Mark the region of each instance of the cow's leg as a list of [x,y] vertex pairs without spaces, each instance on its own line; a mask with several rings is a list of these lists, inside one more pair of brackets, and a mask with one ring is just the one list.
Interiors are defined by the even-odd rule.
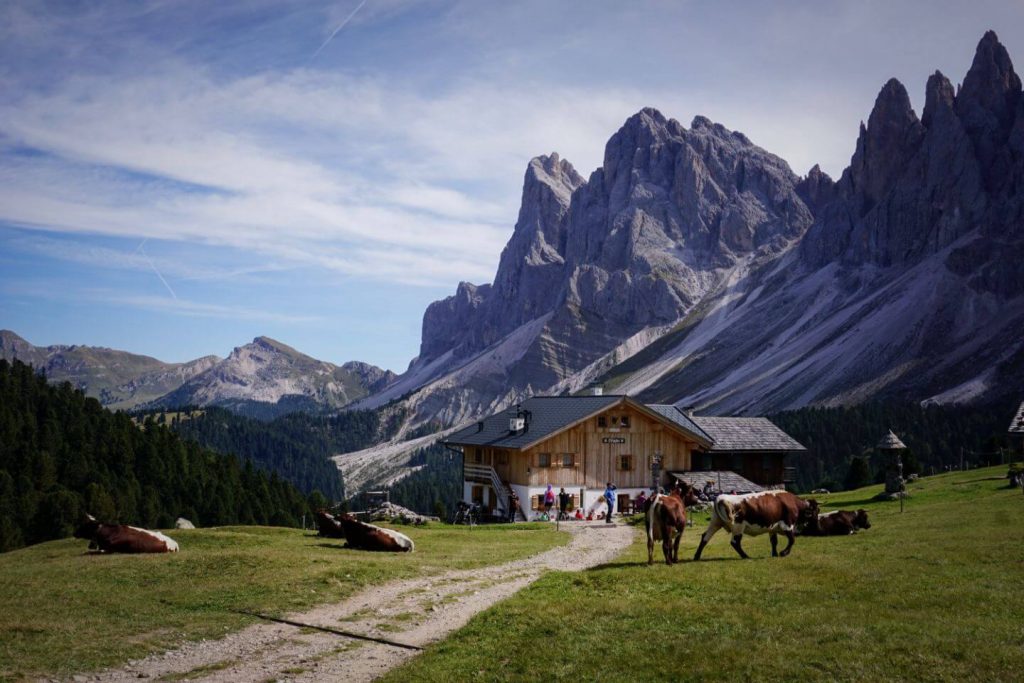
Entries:
[[742,559],[749,559],[749,557],[742,548],[741,542],[743,534],[741,532],[737,534],[735,532],[732,537],[731,544],[734,549],[735,549]]
[[648,558],[648,564],[653,565],[654,537],[651,520],[648,518],[646,522]]
[[786,557],[790,552],[795,540],[795,533],[793,527],[790,527],[785,530],[785,532],[787,539],[787,544],[785,548],[781,551],[781,556]]
[[713,536],[722,525],[714,515],[712,518],[707,529],[702,536],[697,550],[694,557],[695,561],[700,559],[703,550]]
[[770,538],[772,553],[772,557],[778,557],[777,543],[778,545],[777,535],[774,531],[770,533]]
[[675,538],[673,548],[673,562],[678,562],[678,551],[681,540],[685,526],[678,529]]

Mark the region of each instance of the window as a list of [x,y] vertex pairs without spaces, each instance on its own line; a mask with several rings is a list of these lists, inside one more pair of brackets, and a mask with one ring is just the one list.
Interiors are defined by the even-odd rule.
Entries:
[[620,419],[620,423],[622,428],[628,429],[630,426],[630,419],[628,415],[623,415]]
[[545,468],[551,467],[551,453],[539,453],[538,456],[538,467]]
[[561,463],[562,468],[572,468],[576,466],[575,458],[575,454],[571,453],[564,453],[560,455]]
[[619,423],[619,417],[617,416],[611,416],[611,423],[612,427],[618,427]]
[[607,420],[605,416],[599,416],[597,419],[597,427],[600,428],[606,428],[607,424]]
[[617,457],[617,470],[622,471],[629,471],[633,470],[633,455],[621,455]]
[[471,492],[471,498],[474,503],[482,505],[483,503],[483,486],[473,485]]

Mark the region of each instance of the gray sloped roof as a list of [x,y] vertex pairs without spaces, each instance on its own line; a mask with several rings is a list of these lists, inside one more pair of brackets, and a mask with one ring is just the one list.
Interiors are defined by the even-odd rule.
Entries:
[[498,412],[450,435],[446,442],[452,444],[463,444],[518,449],[537,442],[590,415],[615,405],[623,400],[623,396],[607,395],[603,396],[587,396],[533,397],[521,402],[521,408],[531,413],[527,429],[515,433],[509,432],[509,418],[515,416],[515,407]]
[[712,442],[715,440],[680,409],[674,405],[660,404],[646,404],[647,408],[659,414],[680,426],[688,431],[703,437]]
[[710,436],[714,443],[711,451],[731,452],[736,451],[803,451],[807,449],[766,418],[760,417],[715,417],[693,416],[692,420],[701,429]]
[[1024,434],[1024,402],[1022,402],[1018,408],[1016,414],[1011,422],[1008,432],[1016,434]]
[[683,472],[671,471],[670,475],[700,490],[709,481],[714,482],[713,486],[716,491],[725,492],[735,491],[739,493],[764,492],[765,488],[751,481],[732,471],[687,471]]
[[883,450],[895,450],[906,449],[906,447],[900,439],[890,430],[889,430],[887,434],[881,439],[877,445],[877,448]]

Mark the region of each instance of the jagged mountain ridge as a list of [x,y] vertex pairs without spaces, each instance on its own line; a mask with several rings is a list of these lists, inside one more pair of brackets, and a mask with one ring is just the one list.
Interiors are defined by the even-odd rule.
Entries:
[[67,381],[114,409],[126,409],[159,398],[222,360],[216,356],[207,356],[183,363],[168,363],[146,356],[108,348],[77,345],[54,345],[46,347],[36,347],[9,330],[0,330],[0,357],[10,361],[16,358],[46,372],[48,378],[55,382]]
[[717,286],[737,264],[766,259],[788,250],[814,219],[796,192],[797,178],[784,161],[754,145],[744,136],[697,116],[689,129],[651,109],[644,109],[629,119],[608,142],[603,165],[584,183],[569,164],[555,155],[535,158],[527,168],[520,217],[492,285],[461,284],[455,296],[431,305],[424,314],[422,353],[389,389],[356,405],[373,408],[412,392],[406,401],[415,416],[453,424],[562,382],[638,333],[674,323]]
[[351,362],[338,366],[314,359],[268,337],[258,337],[251,343],[237,348],[225,359],[212,355],[184,363],[166,363],[150,357],[102,347],[58,345],[38,348],[9,330],[0,332],[0,357],[9,360],[16,358],[46,372],[49,379],[56,382],[68,381],[111,408],[162,407],[221,405],[244,412],[269,416],[294,410],[327,411],[335,410],[369,393],[380,390],[395,378],[395,374],[362,362]]
[[372,392],[383,388],[395,378],[393,373],[362,362],[349,362],[339,366],[315,359],[269,337],[260,336],[250,343],[234,349],[229,356],[185,382],[175,390],[151,403],[150,406],[219,405],[245,413],[252,413],[261,406],[251,404],[270,404],[278,409],[258,411],[258,415],[267,417],[299,410],[318,412],[335,411]]
[[596,382],[650,400],[697,404],[710,412],[763,412],[812,404],[854,403],[876,396],[945,401],[978,399],[1018,388],[1024,378],[1021,326],[1024,316],[1024,98],[1008,54],[992,31],[983,37],[959,92],[938,71],[927,81],[925,109],[919,119],[902,84],[894,78],[883,86],[866,124],[861,126],[850,165],[835,182],[816,167],[799,179],[782,160],[753,145],[744,136],[697,116],[689,129],[649,108],[633,116],[607,143],[603,165],[584,182],[557,154],[534,159],[527,170],[520,217],[492,285],[461,284],[455,296],[432,305],[424,316],[422,353],[388,390],[359,403],[371,407],[402,396],[415,420],[456,424],[534,393],[574,391]]

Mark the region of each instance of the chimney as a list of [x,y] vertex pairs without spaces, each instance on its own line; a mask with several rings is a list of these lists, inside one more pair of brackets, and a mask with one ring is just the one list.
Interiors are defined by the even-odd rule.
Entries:
[[686,417],[691,418],[695,416],[696,411],[696,407],[691,405],[692,406],[687,406],[682,409]]
[[599,385],[591,388],[591,396],[603,396],[603,386]]

